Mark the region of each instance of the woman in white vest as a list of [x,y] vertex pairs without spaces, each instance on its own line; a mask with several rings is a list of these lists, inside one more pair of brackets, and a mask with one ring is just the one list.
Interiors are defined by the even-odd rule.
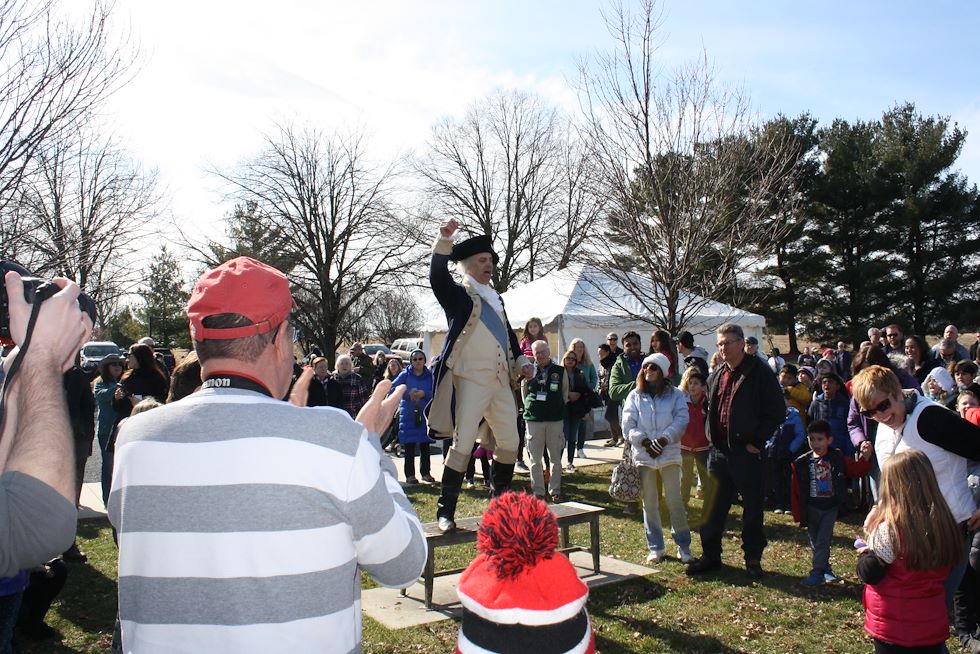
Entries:
[[[913,391],[904,391],[896,375],[890,370],[881,366],[870,366],[856,375],[852,387],[852,392],[862,415],[879,423],[875,443],[875,451],[879,466],[883,466],[893,454],[909,449],[920,450],[928,457],[933,468],[941,491],[955,519],[964,528],[964,540],[967,532],[980,528],[980,516],[967,483],[969,461],[980,461],[980,428],[968,422],[955,413]],[[951,601],[953,592],[958,586],[964,572],[969,541],[966,541],[963,563],[952,570],[946,583],[947,603]]]

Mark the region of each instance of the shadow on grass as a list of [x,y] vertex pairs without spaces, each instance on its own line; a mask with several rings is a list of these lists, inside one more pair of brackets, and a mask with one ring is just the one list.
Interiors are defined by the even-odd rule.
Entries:
[[601,618],[603,625],[596,634],[596,646],[603,654],[618,653],[631,653],[639,651],[649,651],[650,643],[634,642],[645,637],[669,645],[671,651],[695,653],[744,654],[743,650],[731,648],[715,637],[704,634],[697,634],[670,628],[643,616],[618,614],[617,610],[623,606],[642,604],[663,596],[667,590],[653,579],[646,577],[612,588],[595,589],[590,596],[589,611],[593,619]]

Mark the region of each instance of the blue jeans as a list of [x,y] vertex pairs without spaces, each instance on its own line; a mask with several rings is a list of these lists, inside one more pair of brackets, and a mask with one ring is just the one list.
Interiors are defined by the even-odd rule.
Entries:
[[580,418],[574,418],[566,417],[564,420],[564,432],[566,444],[568,463],[573,464],[578,437],[579,427],[583,420]]
[[643,509],[645,533],[649,551],[664,552],[665,545],[659,507],[657,477],[660,476],[663,482],[664,495],[670,514],[672,538],[677,545],[684,548],[689,548],[691,541],[691,533],[688,525],[686,512],[681,494],[681,465],[673,464],[659,469],[643,466],[639,466],[643,490]]
[[812,554],[812,564],[811,573],[822,575],[829,570],[830,550],[834,526],[838,513],[838,507],[823,508],[807,505],[807,527]]

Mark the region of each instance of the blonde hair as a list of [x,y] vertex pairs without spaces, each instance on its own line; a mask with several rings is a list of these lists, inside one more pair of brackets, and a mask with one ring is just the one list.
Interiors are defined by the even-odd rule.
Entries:
[[589,354],[588,349],[583,339],[579,338],[574,338],[570,343],[568,347],[568,351],[574,352],[576,344],[581,343],[583,347],[583,354],[580,358],[576,353],[576,357],[580,365],[586,366],[593,365]]
[[130,416],[138,415],[140,413],[163,406],[159,401],[152,397],[147,397],[140,401],[135,405],[133,407]]
[[707,387],[707,382],[702,373],[697,368],[692,366],[685,369],[682,375],[678,388],[685,393],[688,392],[688,384],[692,376],[696,376],[702,384],[703,386]]
[[873,365],[860,371],[854,378],[851,391],[854,398],[861,409],[868,409],[872,403],[872,397],[877,393],[882,393],[889,397],[900,397],[902,393],[902,387],[895,373],[888,368],[877,365]]
[[940,490],[930,461],[922,451],[909,449],[890,457],[881,470],[880,499],[876,516],[868,525],[869,534],[882,523],[886,524],[892,537],[893,543],[897,544],[906,567],[911,570],[926,570],[953,566],[961,562],[964,554],[962,534]]

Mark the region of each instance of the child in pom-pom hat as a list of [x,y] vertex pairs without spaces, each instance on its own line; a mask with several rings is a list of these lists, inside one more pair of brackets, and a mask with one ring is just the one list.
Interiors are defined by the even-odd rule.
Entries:
[[509,492],[491,501],[483,517],[477,540],[478,555],[462,574],[457,590],[463,609],[456,654],[482,653],[537,654],[544,652],[566,654],[595,654],[595,640],[590,618],[586,609],[588,590],[567,558],[556,551],[558,543],[558,524],[545,502],[529,494]]

